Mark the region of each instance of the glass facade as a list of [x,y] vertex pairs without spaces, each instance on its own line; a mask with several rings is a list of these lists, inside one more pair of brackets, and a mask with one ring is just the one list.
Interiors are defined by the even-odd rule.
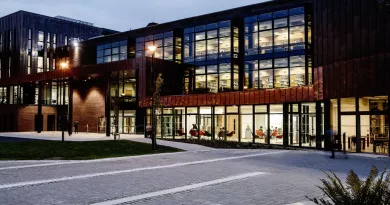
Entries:
[[168,32],[162,33],[157,34],[139,38],[136,39],[136,57],[152,57],[153,53],[147,49],[151,46],[157,47],[154,53],[154,58],[167,60],[172,62],[175,58],[176,63],[181,61],[181,37],[175,37],[173,31]]
[[303,86],[311,83],[312,79],[311,60],[306,55],[307,32],[306,29],[307,24],[305,16],[305,11],[303,7],[293,9],[258,15],[245,18],[245,47],[244,90],[293,87],[298,86]]
[[106,44],[97,46],[97,54],[96,63],[99,64],[113,62],[127,59],[127,49],[128,45],[127,40],[122,40],[124,41],[120,41]]
[[0,87],[0,104],[7,104],[7,92],[8,94],[7,90],[7,87]]
[[[238,90],[239,86],[239,67],[235,60],[238,56],[239,50],[239,30],[237,26],[232,25],[231,21],[222,21],[224,22],[214,23],[184,29],[184,51],[183,62],[189,64],[194,65],[192,72],[195,76],[194,81],[194,92],[220,92]],[[190,89],[189,85],[185,85],[186,89]],[[191,80],[185,79],[186,83]]]
[[371,96],[373,97],[353,98],[344,98],[331,100],[330,113],[332,135],[340,140],[340,149],[345,149],[350,152],[364,152],[380,154],[389,154],[388,146],[389,140],[388,96]]
[[[324,123],[323,104],[319,103],[299,103],[295,104],[248,105],[234,106],[193,107],[181,108],[164,108],[162,115],[158,114],[158,119],[162,119],[158,123],[158,137],[163,138],[194,138],[208,140],[221,140],[241,142],[306,147],[323,147]],[[147,123],[150,124],[150,108],[147,112]]]

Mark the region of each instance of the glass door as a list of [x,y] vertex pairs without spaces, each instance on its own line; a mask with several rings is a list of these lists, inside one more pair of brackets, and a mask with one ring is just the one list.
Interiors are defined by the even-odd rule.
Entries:
[[232,114],[225,116],[227,117],[226,126],[226,137],[228,141],[237,141],[238,143],[239,129],[239,116],[237,115],[230,115]]
[[374,153],[379,154],[388,154],[389,152],[388,148],[389,138],[389,123],[387,115],[361,115],[361,121],[360,125],[361,133],[361,138],[365,138],[364,139],[365,144],[361,146],[362,148],[362,152]]
[[126,134],[136,133],[135,132],[135,117],[124,117],[123,129],[123,133]]
[[173,129],[174,124],[173,121],[173,116],[169,115],[170,116],[163,116],[162,121],[162,137],[168,138],[172,138],[173,136],[174,127]]
[[289,131],[289,145],[292,146],[299,146],[299,114],[290,114],[289,117],[289,127],[288,125]]
[[[356,152],[357,143],[356,130],[356,116],[354,115],[341,115],[341,136],[337,136],[339,139],[341,143],[341,148],[343,149],[342,145],[343,146],[346,145],[346,150],[350,152]],[[346,139],[345,137],[346,142],[344,144],[343,138],[343,134],[345,133],[346,135]]]

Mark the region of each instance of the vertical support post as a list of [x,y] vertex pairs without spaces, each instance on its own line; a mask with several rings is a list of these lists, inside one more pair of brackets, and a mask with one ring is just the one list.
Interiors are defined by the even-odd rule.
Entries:
[[325,151],[329,151],[331,148],[331,137],[332,133],[330,123],[330,108],[331,104],[329,100],[325,100],[327,101],[324,101],[324,131],[325,129],[324,138],[324,149]]
[[290,104],[286,103],[284,104],[283,105],[283,123],[282,127],[283,131],[283,144],[284,146],[288,146],[289,144],[289,105]]
[[337,139],[339,144],[338,145],[338,151],[341,151],[341,137],[342,133],[341,130],[342,132],[341,121],[341,101],[340,97],[337,101],[337,108],[338,112],[337,110],[338,116],[337,115],[338,119],[338,139]]
[[321,133],[322,129],[321,124],[322,126],[322,111],[321,102],[316,102],[316,135],[316,148],[319,149],[323,148],[322,145],[322,141],[323,133]]
[[43,121],[42,108],[43,86],[43,82],[41,81],[39,81],[38,88],[38,107],[36,123],[37,123],[37,133],[41,133],[43,130]]
[[344,131],[343,136],[343,153],[346,154],[346,134]]
[[[303,136],[302,135],[302,112],[304,112],[304,110],[302,110],[302,107],[300,102],[298,105],[298,114],[299,112],[298,117],[299,115],[298,124],[298,129],[299,143],[299,147],[302,147]],[[306,121],[303,122],[306,123]],[[304,142],[306,142],[305,140]]]
[[73,117],[73,78],[69,78],[68,89],[68,120],[69,124],[68,131],[71,135],[72,133]]
[[[355,101],[356,109],[356,140],[356,152],[359,153],[360,153],[362,149],[361,134],[361,130],[360,128],[361,120],[359,112],[359,99],[357,96]],[[365,147],[364,145],[363,147]]]
[[[105,116],[106,122],[105,120],[106,126],[105,124],[106,130],[105,128],[106,136],[106,137],[110,137],[111,123],[111,119],[110,115],[111,107],[111,77],[108,77],[106,81],[107,85],[106,83],[105,101]],[[111,73],[109,73],[109,76],[111,76]]]
[[266,144],[270,145],[271,134],[270,125],[270,106],[268,103],[267,108],[267,140]]

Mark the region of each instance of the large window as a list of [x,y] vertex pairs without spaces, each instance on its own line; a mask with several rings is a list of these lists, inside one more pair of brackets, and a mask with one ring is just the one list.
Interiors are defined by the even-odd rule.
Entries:
[[239,51],[239,42],[238,38],[239,32],[238,28],[232,25],[230,21],[222,21],[224,22],[214,23],[206,25],[197,26],[193,28],[186,28],[184,31],[184,62],[196,64],[195,69],[195,89],[206,89],[206,92],[221,92],[225,91],[238,90],[238,83],[239,79],[238,74],[238,65],[235,65],[234,60],[232,60],[232,54],[235,59]]
[[123,40],[125,41],[120,41],[97,46],[97,61],[96,59],[97,64],[99,64],[113,62],[127,59],[127,40]]
[[42,51],[44,48],[44,32],[42,31],[38,31],[38,46],[37,50],[40,51]]
[[295,8],[297,9],[286,10],[273,13],[269,13],[245,18],[245,54],[246,56],[262,54],[269,54],[275,52],[283,52],[299,50],[305,50],[305,21],[304,8]]
[[232,51],[232,37],[234,41],[237,37],[237,41],[233,46],[233,51],[238,53],[238,28],[233,28],[233,36],[232,33],[232,27],[230,21],[223,21],[225,22],[215,23],[204,25],[198,26],[194,28],[188,28],[184,30],[184,62],[187,63],[196,62],[200,62],[208,60],[214,60],[222,58],[230,58]]
[[38,56],[37,71],[39,73],[44,72],[44,60],[42,56]]
[[0,87],[0,104],[6,104],[7,102],[7,87]]
[[[154,55],[155,58],[173,61],[174,57],[174,50],[177,56],[176,60],[180,60],[181,56],[180,57],[181,51],[181,45],[177,45],[177,44],[181,44],[181,38],[175,38],[174,35],[173,30],[169,32],[161,33],[144,37],[138,38],[136,40],[136,57],[144,57],[142,56],[152,57],[152,52],[147,49],[151,46],[155,46],[156,48]],[[174,49],[174,41],[176,41],[176,48]]]
[[27,74],[31,74],[31,61],[32,57],[31,59],[32,51],[32,30],[30,29],[28,29],[28,50],[27,65]]
[[247,90],[257,89],[278,88],[284,88],[298,86],[305,86],[306,73],[305,56],[292,56],[289,58],[283,58],[260,60],[253,60],[245,62],[245,80],[244,89]]

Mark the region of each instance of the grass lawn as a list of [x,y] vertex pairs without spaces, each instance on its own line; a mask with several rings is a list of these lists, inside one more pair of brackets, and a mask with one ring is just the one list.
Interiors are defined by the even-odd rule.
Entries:
[[149,144],[135,142],[122,140],[123,141],[102,141],[80,142],[65,142],[63,143],[59,141],[37,141],[15,142],[4,142],[0,143],[0,160],[41,160],[45,159],[62,160],[83,160],[104,158],[117,157],[130,156],[161,153],[176,152],[182,151],[178,149],[169,147],[159,146],[157,151],[153,151],[151,145]]

